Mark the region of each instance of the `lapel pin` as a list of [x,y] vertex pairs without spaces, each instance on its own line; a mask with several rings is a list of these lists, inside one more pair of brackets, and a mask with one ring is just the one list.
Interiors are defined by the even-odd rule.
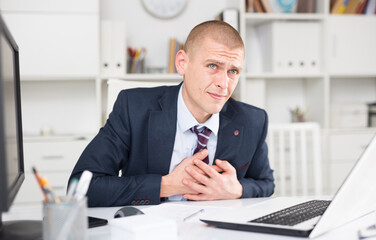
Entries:
[[239,130],[235,130],[234,133],[235,136],[238,136],[239,134]]

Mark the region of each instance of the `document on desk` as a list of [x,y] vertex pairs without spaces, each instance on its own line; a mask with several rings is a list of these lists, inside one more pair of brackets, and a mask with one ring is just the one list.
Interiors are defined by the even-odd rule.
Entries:
[[201,206],[194,205],[175,204],[170,202],[168,203],[162,204],[142,209],[143,212],[147,215],[152,215],[161,216],[166,218],[173,219],[179,222],[199,222],[199,218],[205,214],[225,209],[226,207]]

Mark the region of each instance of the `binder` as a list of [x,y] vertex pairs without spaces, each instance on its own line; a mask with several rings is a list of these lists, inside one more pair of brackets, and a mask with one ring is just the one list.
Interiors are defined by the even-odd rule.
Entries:
[[123,76],[126,72],[126,26],[125,22],[121,21],[103,20],[101,23],[101,71],[103,75],[112,76]]
[[234,8],[227,8],[229,9],[224,9],[217,17],[216,19],[219,20],[223,21],[227,23],[232,26],[232,27],[238,31],[239,31],[239,13],[238,9]]
[[261,44],[263,71],[266,72],[282,74],[304,74],[308,73],[313,74],[320,73],[321,68],[320,43],[321,30],[320,23],[316,22],[273,22],[262,24],[257,28],[259,39],[258,39]]

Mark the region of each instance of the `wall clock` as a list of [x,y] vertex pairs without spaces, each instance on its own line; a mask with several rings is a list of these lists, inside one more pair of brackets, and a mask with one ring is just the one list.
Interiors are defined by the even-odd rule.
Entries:
[[184,9],[187,4],[188,0],[141,0],[144,7],[150,14],[156,17],[164,19],[172,18],[178,16]]

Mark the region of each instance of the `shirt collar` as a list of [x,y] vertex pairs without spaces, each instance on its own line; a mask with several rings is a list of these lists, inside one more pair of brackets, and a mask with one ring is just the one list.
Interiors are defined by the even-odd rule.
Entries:
[[200,125],[190,112],[186,106],[184,100],[182,96],[182,92],[183,84],[180,88],[178,96],[177,111],[177,118],[178,124],[181,130],[184,132],[197,125],[199,129],[202,125],[210,129],[212,133],[214,133],[217,137],[219,126],[219,113],[213,114],[212,115],[205,123],[201,124]]

